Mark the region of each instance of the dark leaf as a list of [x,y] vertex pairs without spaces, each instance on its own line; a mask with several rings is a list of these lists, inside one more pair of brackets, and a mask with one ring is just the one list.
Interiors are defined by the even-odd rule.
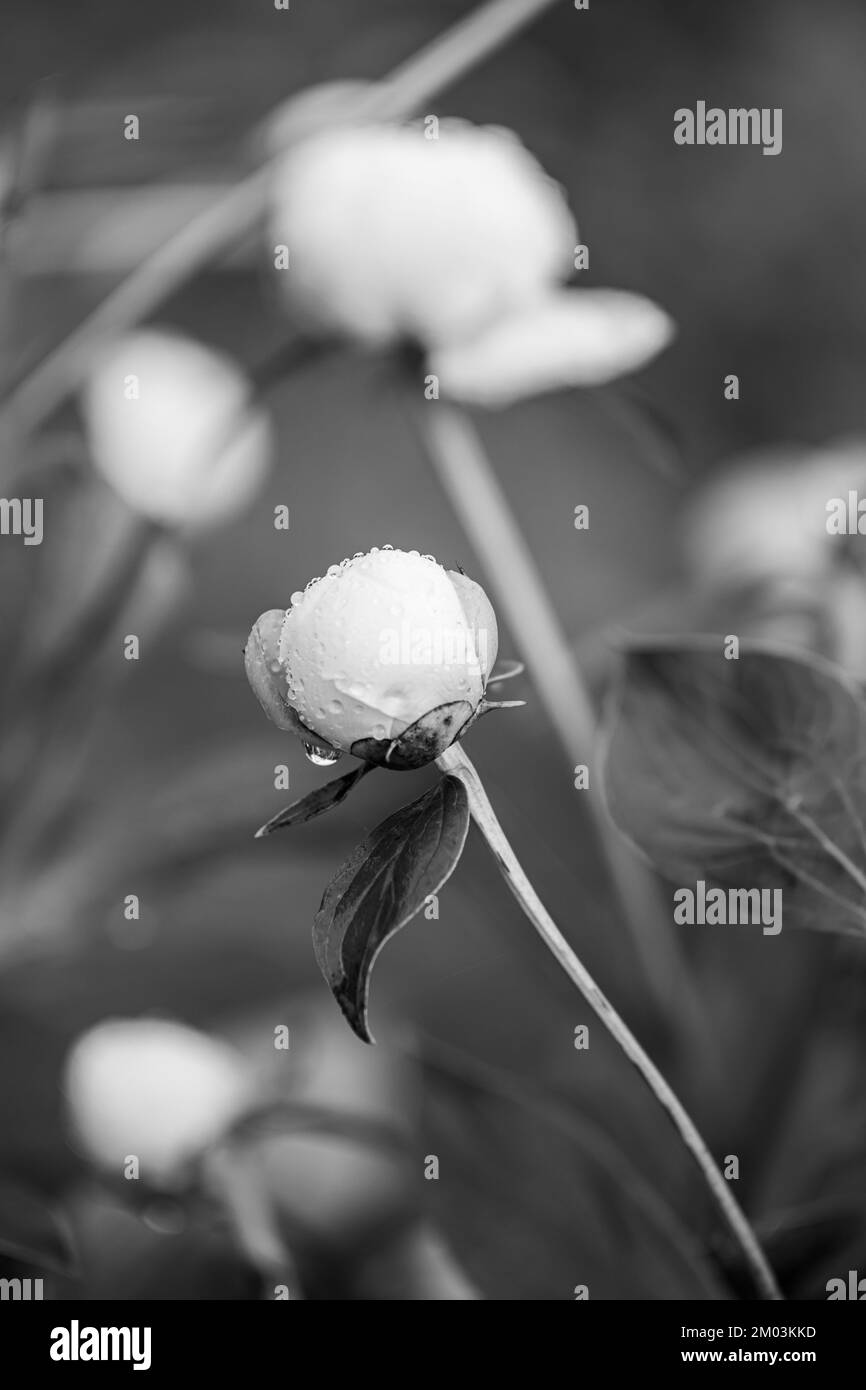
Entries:
[[282,810],[256,831],[256,839],[266,836],[281,828],[285,828],[304,823],[326,812],[343,801],[353,787],[372,769],[370,764],[362,764],[350,772],[315,789],[304,797]]
[[670,881],[687,886],[705,878],[723,887],[783,889],[784,923],[863,933],[866,923],[866,707],[856,686],[829,663],[766,646],[740,643],[739,659],[725,659],[723,637],[640,641],[627,648],[624,677],[612,710],[604,769],[607,804],[620,828]]
[[587,1285],[590,1299],[725,1300],[730,1296],[694,1230],[696,1223],[688,1205],[688,1185],[667,1181],[664,1194],[648,1181],[640,1162],[578,1108],[484,1064],[445,1055],[435,1043],[425,1066],[422,1121],[426,1150],[437,1155],[443,1177],[434,1196],[436,1217],[466,1272],[489,1299],[574,1301],[576,1285]]
[[75,1265],[68,1236],[58,1217],[49,1209],[41,1195],[32,1192],[16,1182],[7,1181],[0,1183],[0,1252],[26,1264],[60,1274],[68,1274]]
[[313,936],[316,958],[350,1026],[363,1041],[373,1042],[367,1023],[367,1007],[371,972],[382,945],[420,910],[429,894],[436,893],[449,878],[459,859],[466,839],[470,816],[466,791],[459,780],[447,775],[431,790],[384,821],[349,857],[328,887],[314,923]]
[[468,701],[456,701],[436,707],[407,728],[399,738],[393,740],[368,738],[356,741],[351,747],[352,754],[369,762],[396,770],[415,770],[428,764],[453,743],[460,731],[471,719],[474,710]]
[[82,1281],[73,1294],[60,1295],[98,1301],[183,1300],[253,1301],[260,1293],[260,1277],[238,1251],[234,1233],[227,1223],[215,1223],[208,1204],[187,1205],[183,1229],[171,1234],[160,1232],[133,1210],[100,1192],[90,1191],[78,1201],[73,1211],[76,1242],[81,1251]]
[[479,706],[478,713],[479,718],[494,710],[518,708],[526,708],[527,702],[523,700],[495,701],[488,701],[485,697]]
[[[804,1207],[774,1215],[756,1226],[756,1232],[783,1287],[789,1297],[800,1300],[827,1299],[827,1280],[845,1276],[851,1268],[861,1269],[866,1251],[866,1225],[862,1208],[837,1197],[817,1200]],[[730,1251],[728,1268],[734,1266],[736,1255]]]

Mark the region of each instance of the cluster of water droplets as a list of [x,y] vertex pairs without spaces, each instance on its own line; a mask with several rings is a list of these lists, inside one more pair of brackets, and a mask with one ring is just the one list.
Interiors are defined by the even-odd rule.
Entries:
[[[338,564],[331,565],[326,572],[326,577],[338,577],[353,565],[362,572],[370,568],[369,564],[362,563],[384,552],[395,553],[395,547],[389,543],[380,547],[373,546],[368,552],[357,552],[352,556],[344,559]],[[291,596],[290,606],[295,607],[302,603],[306,593],[322,581],[323,576],[316,576],[306,583],[304,590],[295,591]],[[427,554],[422,555],[418,550],[411,550],[405,554],[410,558],[419,558],[424,561],[438,566],[438,562],[434,556]]]
[[[353,567],[362,572],[370,569],[373,558],[384,552],[395,553],[395,547],[389,543],[379,547],[374,546],[367,552],[358,552],[336,564],[329,566],[325,575],[312,578],[303,589],[292,593],[287,618],[292,609],[302,604],[307,593],[325,578],[337,578]],[[309,742],[304,742],[304,748],[307,759],[316,766],[330,766],[342,756],[339,750],[327,751]],[[438,566],[438,562],[433,555],[421,554],[417,549],[405,553],[412,559],[419,558],[428,563]],[[371,730],[371,737],[380,740],[387,738],[387,729],[384,723],[376,723]],[[339,714],[343,712],[343,703],[337,698],[329,702],[328,713]],[[294,695],[303,694],[303,680],[296,677],[291,683]],[[339,671],[334,674],[334,680],[347,680],[345,673]],[[355,713],[361,713],[364,707],[361,703],[355,703]],[[396,616],[402,610],[395,604],[390,611]],[[319,708],[317,712],[320,717],[326,713],[325,708]],[[281,669],[279,661],[273,669],[277,671]],[[321,649],[323,645],[319,639],[317,644]]]

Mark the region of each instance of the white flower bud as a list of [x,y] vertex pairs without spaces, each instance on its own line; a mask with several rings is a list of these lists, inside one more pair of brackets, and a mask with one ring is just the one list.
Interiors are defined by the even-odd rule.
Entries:
[[179,1023],[153,1019],[110,1020],[94,1026],[76,1041],[66,1061],[64,1083],[72,1129],[83,1150],[97,1165],[120,1178],[130,1155],[138,1159],[141,1180],[154,1186],[173,1187],[182,1179],[184,1168],[218,1138],[249,1103],[250,1081],[240,1056],[226,1044]]
[[[293,710],[306,729],[334,749],[368,754],[356,746],[366,740],[389,744],[420,720],[445,706],[456,706],[455,723],[441,726],[449,743],[479,707],[497,652],[498,638],[495,614],[483,590],[465,575],[447,571],[431,557],[384,547],[331,567],[325,575],[294,596],[281,627],[277,646],[252,664],[249,652],[273,644],[274,614],[265,615],[253,630],[246,668],[267,712]],[[260,689],[262,682],[275,682],[273,691]],[[279,716],[283,728],[291,723]]]
[[293,301],[320,323],[376,345],[407,337],[426,349],[475,335],[502,315],[518,309],[570,274],[577,230],[562,191],[510,131],[442,119],[436,140],[427,140],[422,126],[339,127],[309,138],[288,154],[274,187],[271,232],[274,243],[289,246],[292,266],[279,280]]
[[83,412],[94,465],[132,509],[158,522],[194,528],[207,527],[229,519],[249,502],[265,478],[272,451],[271,429],[264,412],[250,407],[250,387],[232,360],[180,335],[165,331],[145,330],[128,335],[115,343],[97,359],[83,391]]

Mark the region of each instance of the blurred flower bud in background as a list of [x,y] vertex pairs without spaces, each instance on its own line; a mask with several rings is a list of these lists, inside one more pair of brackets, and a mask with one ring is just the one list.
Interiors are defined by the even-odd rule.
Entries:
[[[731,612],[751,636],[806,648],[841,664],[858,679],[866,678],[866,569],[861,554],[859,529],[850,530],[849,495],[866,500],[866,442],[845,438],[813,451],[792,448],[757,451],[744,457],[698,493],[684,513],[681,524],[681,544],[689,572],[705,593],[731,594]],[[832,519],[841,513],[842,529]]]
[[246,506],[260,488],[272,459],[272,437],[267,415],[250,404],[250,386],[232,360],[177,333],[149,329],[131,334],[108,346],[95,363],[83,391],[82,406],[94,466],[134,511],[157,522],[196,530],[226,522]]
[[457,710],[442,710],[442,745],[429,753],[428,762],[450,743],[478,710],[498,651],[496,616],[482,588],[462,574],[446,570],[431,557],[384,547],[331,566],[326,575],[292,596],[292,603],[280,622],[281,609],[263,615],[254,627],[247,645],[247,674],[264,708],[281,727],[313,733],[335,750],[352,751],[376,761],[365,741],[389,744],[418,721],[447,705]]
[[153,1019],[113,1020],[102,1022],[83,1034],[72,1047],[65,1065],[64,1084],[71,1127],[80,1146],[97,1166],[120,1179],[129,1156],[138,1158],[140,1178],[149,1185],[172,1189],[183,1184],[186,1168],[217,1140],[250,1103],[252,1087],[248,1071],[240,1056],[229,1045],[179,1023]]
[[846,439],[814,451],[791,449],[764,450],[745,456],[698,493],[683,518],[682,535],[688,569],[702,582],[761,580],[777,577],[804,577],[827,572],[841,556],[840,538],[829,533],[827,502],[861,486],[866,496],[866,443]]
[[[261,1184],[271,1193],[281,1221],[294,1241],[320,1243],[348,1254],[349,1249],[378,1243],[417,1217],[420,1192],[419,1172],[406,1156],[418,1108],[417,1079],[411,1063],[396,1052],[359,1048],[355,1040],[326,1010],[291,1002],[295,1054],[290,1067],[284,1054],[262,1046],[272,1032],[257,1020],[235,1041],[256,1066],[261,1091],[282,1094],[286,1109],[286,1128],[276,1125],[253,1143]],[[320,1117],[331,1117],[328,1129],[315,1124]]]

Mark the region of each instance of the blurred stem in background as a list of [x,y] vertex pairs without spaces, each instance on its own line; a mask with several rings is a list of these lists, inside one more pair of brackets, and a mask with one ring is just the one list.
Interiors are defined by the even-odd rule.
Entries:
[[700,1169],[715,1200],[733,1234],[763,1299],[782,1300],[782,1295],[772,1271],[748,1221],[718,1169],[708,1147],[678,1097],[591,976],[543,906],[502,829],[475,768],[458,742],[438,757],[437,764],[445,773],[459,778],[467,792],[472,817],[484,835],[515,898],[549,950],[641,1075],[673,1122]]
[[[11,427],[23,433],[36,429],[86,379],[94,351],[106,338],[139,323],[191,277],[255,230],[268,201],[273,174],[283,158],[280,153],[215,201],[166,242],[103,300],[96,310],[11,390],[0,417],[0,429]],[[489,0],[392,71],[384,80],[371,86],[352,108],[352,116],[359,121],[397,120],[411,116],[421,104],[476,67],[552,4],[554,0]],[[298,133],[311,134],[308,120]],[[291,129],[285,126],[286,137],[291,140]]]
[[[591,757],[596,741],[595,713],[576,660],[560,624],[533,557],[513,515],[476,429],[464,411],[437,403],[424,412],[421,435],[435,473],[481,561],[498,609],[504,614],[567,759],[567,774]],[[669,1018],[673,1005],[690,1010],[691,988],[673,931],[662,916],[655,879],[619,836],[599,800],[597,771],[590,766],[591,783],[584,797],[636,953],[663,1020]]]
[[278,1230],[277,1218],[268,1193],[258,1180],[253,1166],[239,1150],[227,1143],[213,1148],[205,1161],[205,1180],[214,1197],[225,1212],[241,1251],[260,1276],[264,1298],[274,1299],[276,1286],[285,1286],[291,1300],[303,1299],[303,1293],[294,1262]]

